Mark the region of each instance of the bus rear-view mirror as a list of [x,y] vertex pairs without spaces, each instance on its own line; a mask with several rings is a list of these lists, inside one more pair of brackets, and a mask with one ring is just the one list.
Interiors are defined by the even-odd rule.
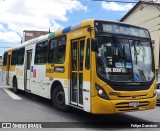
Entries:
[[91,41],[91,47],[92,51],[96,52],[98,50],[98,46],[97,39],[96,38],[92,38]]

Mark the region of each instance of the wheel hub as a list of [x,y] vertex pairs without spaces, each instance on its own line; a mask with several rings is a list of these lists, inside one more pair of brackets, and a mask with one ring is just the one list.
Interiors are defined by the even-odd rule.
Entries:
[[58,93],[57,96],[57,100],[58,104],[62,104],[60,105],[64,104],[64,91],[63,93],[62,91]]

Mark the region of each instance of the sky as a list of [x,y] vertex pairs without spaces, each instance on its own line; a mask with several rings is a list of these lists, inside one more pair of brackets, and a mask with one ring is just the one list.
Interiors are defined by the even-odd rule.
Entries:
[[[121,19],[136,3],[128,3],[110,2],[98,0],[43,0],[0,0],[0,55],[3,55],[4,51],[8,49],[8,47],[13,47],[16,45],[20,44],[21,39],[23,35],[23,31],[26,30],[35,30],[48,31],[50,27],[51,32],[53,32],[59,29],[63,29],[64,27],[72,25],[80,22],[87,19],[93,18],[98,19],[113,20],[117,21]],[[131,2],[138,2],[138,0],[120,0],[118,1]],[[111,0],[109,1],[113,1],[115,0]]]

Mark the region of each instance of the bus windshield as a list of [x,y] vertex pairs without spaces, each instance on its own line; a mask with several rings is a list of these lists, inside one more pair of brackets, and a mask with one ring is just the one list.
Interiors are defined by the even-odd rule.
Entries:
[[149,40],[147,39],[143,39],[123,38],[119,38],[115,35],[111,35],[113,36],[101,36],[97,38],[102,42],[98,43],[98,50],[96,54],[97,68],[97,73],[109,80],[113,81],[124,82],[143,82],[150,81],[153,79],[154,75],[153,65],[151,48],[151,44]]

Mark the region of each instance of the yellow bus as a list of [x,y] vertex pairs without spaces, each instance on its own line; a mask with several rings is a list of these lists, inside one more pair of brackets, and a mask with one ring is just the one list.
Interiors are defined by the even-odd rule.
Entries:
[[70,106],[95,114],[111,114],[132,111],[141,111],[155,108],[156,104],[157,96],[155,92],[155,87],[156,83],[155,78],[155,71],[154,62],[151,39],[150,36],[149,31],[143,28],[123,23],[111,21],[90,19],[54,32],[47,35],[36,38],[23,43],[16,47],[9,50],[4,53],[3,66],[3,74],[7,84],[13,87],[13,91],[16,93],[21,90],[41,96],[52,100],[55,108],[62,111],[67,111]]

